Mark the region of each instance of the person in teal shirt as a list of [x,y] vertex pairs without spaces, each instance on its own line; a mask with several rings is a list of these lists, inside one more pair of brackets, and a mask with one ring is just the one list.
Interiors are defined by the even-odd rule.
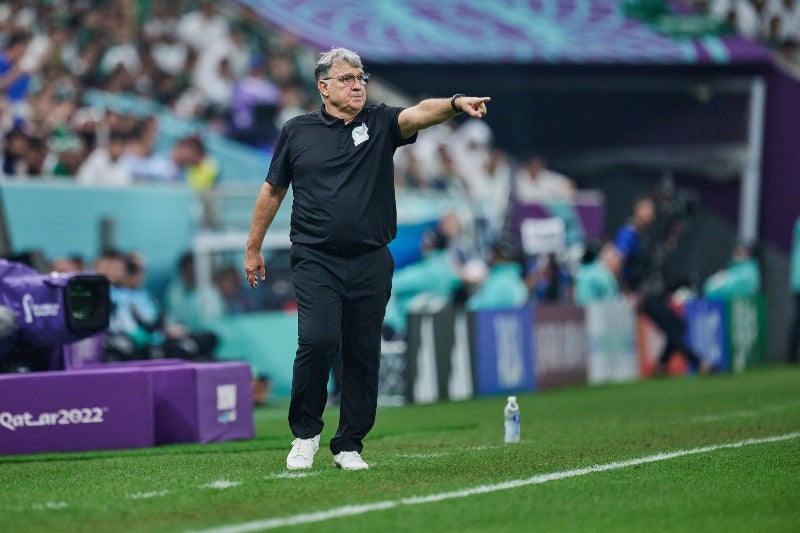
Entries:
[[597,257],[593,260],[581,265],[576,276],[575,287],[575,300],[578,305],[585,306],[593,302],[619,298],[620,294],[619,284],[617,278],[624,262],[622,255],[613,243],[605,243]]
[[759,265],[753,257],[749,246],[743,243],[738,243],[734,249],[731,262],[727,269],[722,270],[709,277],[703,285],[703,293],[707,298],[718,299],[726,299],[757,294],[761,286]]
[[490,269],[486,278],[475,292],[467,299],[467,309],[471,311],[495,309],[519,308],[529,300],[529,292],[523,278],[522,267],[517,258],[516,247],[511,243],[504,240],[498,240],[493,244],[489,259]]
[[794,226],[791,246],[790,265],[790,288],[794,297],[794,316],[791,328],[789,344],[788,361],[794,364],[798,364],[798,350],[800,347],[800,216],[796,221]]
[[394,273],[392,281],[392,292],[386,310],[384,320],[384,329],[389,328],[393,334],[405,334],[408,312],[421,306],[424,302],[450,303],[453,294],[462,283],[455,261],[449,248],[449,239],[440,229],[428,231],[424,236],[422,244],[423,258],[419,261],[406,266]]

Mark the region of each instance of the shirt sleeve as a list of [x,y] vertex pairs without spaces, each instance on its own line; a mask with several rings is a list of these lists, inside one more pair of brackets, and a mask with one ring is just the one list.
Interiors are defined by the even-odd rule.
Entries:
[[615,246],[626,259],[636,252],[635,248],[637,244],[635,232],[626,226],[621,229],[617,234],[614,242]]
[[390,129],[395,149],[396,148],[406,145],[415,143],[417,139],[417,132],[408,138],[403,139],[398,120],[399,114],[406,108],[385,106],[382,110],[386,113],[389,119]]
[[273,185],[284,187],[288,187],[291,182],[292,178],[289,149],[289,134],[285,124],[278,137],[265,181]]

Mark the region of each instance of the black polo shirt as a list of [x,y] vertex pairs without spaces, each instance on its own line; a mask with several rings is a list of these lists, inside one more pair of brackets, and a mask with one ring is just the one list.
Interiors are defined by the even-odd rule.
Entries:
[[271,184],[285,187],[292,186],[293,192],[290,238],[292,242],[305,244],[336,253],[356,253],[387,244],[395,238],[397,232],[393,156],[397,147],[415,142],[416,135],[403,140],[397,118],[403,108],[382,105],[367,105],[349,124],[329,114],[321,107],[319,111],[296,117],[286,122],[279,135],[266,179]]

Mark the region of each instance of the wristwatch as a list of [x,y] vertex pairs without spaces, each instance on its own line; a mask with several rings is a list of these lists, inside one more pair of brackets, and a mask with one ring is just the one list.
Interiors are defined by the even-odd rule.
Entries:
[[455,93],[451,98],[450,103],[451,107],[456,113],[460,113],[464,110],[458,107],[457,107],[455,102],[457,98],[466,96],[465,94],[461,93]]

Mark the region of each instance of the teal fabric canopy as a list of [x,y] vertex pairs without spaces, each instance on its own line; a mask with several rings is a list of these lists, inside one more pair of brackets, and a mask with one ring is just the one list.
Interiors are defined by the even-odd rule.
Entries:
[[302,39],[321,50],[336,46],[350,47],[372,63],[481,63],[666,64],[718,64],[764,62],[769,60],[769,53],[763,47],[736,36],[721,36],[710,33],[698,38],[665,35],[652,28],[659,27],[679,28],[681,17],[698,17],[690,13],[681,14],[670,12],[669,24],[647,25],[633,18],[627,18],[621,0],[483,0],[479,1],[437,0],[338,0],[334,2],[322,2],[318,0],[240,0],[271,22],[296,34]]

